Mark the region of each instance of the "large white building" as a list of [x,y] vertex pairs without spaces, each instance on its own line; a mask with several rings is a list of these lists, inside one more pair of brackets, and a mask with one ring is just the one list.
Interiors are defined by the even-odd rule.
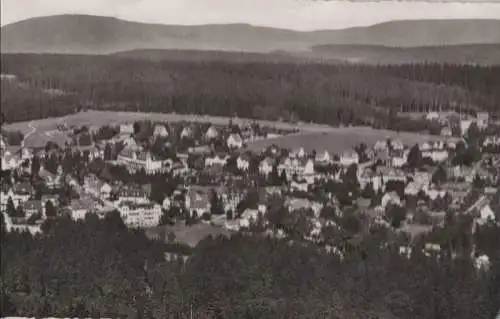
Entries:
[[311,159],[286,158],[285,158],[278,166],[278,171],[280,174],[284,171],[286,174],[288,180],[292,180],[295,175],[299,180],[306,179],[310,184],[314,180],[315,172],[314,165],[314,161]]
[[142,227],[140,228],[154,227],[158,226],[160,220],[162,215],[162,209],[160,205],[151,203],[144,203],[140,204],[132,202],[121,202],[118,208],[120,212],[122,218],[125,224],[130,227]]
[[125,165],[130,172],[134,172],[139,171],[143,169],[148,175],[170,171],[172,167],[173,161],[169,159],[164,160],[156,157],[149,152],[143,151],[136,151],[128,149],[124,149],[117,157],[117,163]]

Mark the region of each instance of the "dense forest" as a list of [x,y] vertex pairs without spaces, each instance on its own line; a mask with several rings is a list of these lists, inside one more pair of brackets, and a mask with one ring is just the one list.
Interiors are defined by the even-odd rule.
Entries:
[[83,109],[117,110],[208,114],[221,116],[236,115],[249,118],[297,120],[333,124],[364,124],[387,128],[391,112],[408,111],[423,111],[430,108],[497,111],[500,103],[500,67],[481,67],[425,64],[419,65],[385,66],[333,65],[310,63],[238,63],[207,61],[194,62],[172,61],[151,61],[112,56],[36,55],[8,55],[2,55],[2,73],[16,75],[17,79],[2,79],[2,110],[5,121],[10,122],[67,114]]
[[357,245],[350,248],[347,257],[341,262],[338,256],[324,252],[314,245],[291,244],[286,241],[263,236],[238,234],[228,238],[205,239],[192,251],[187,261],[165,261],[162,256],[164,251],[179,252],[174,248],[155,241],[149,241],[142,230],[128,230],[115,211],[102,220],[90,214],[84,221],[74,222],[67,218],[46,221],[42,228],[44,232],[34,238],[27,233],[6,233],[2,221],[1,256],[2,270],[1,283],[2,301],[1,315],[30,316],[140,318],[415,318],[451,318],[455,319],[492,318],[498,307],[500,280],[498,253],[499,242],[498,229],[493,225],[485,226],[477,232],[478,249],[489,254],[493,262],[490,272],[477,272],[468,259],[451,260],[444,255],[439,259],[425,257],[417,248],[409,259],[398,254],[397,246],[380,247],[381,242],[391,242],[383,230],[374,230]]

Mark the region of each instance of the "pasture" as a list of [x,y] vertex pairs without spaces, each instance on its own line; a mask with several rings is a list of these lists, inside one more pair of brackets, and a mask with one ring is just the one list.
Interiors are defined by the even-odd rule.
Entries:
[[[108,124],[132,123],[138,120],[146,120],[162,122],[179,122],[183,121],[204,122],[209,122],[218,125],[226,125],[230,122],[228,117],[224,117],[197,115],[165,113],[126,112],[102,111],[92,111],[82,112],[58,118],[50,118],[33,121],[34,125],[41,130],[51,130],[55,129],[57,125],[65,123],[69,126],[73,125],[78,126],[84,125],[98,127]],[[315,132],[329,130],[330,126],[318,124],[304,124],[296,125],[284,122],[258,120],[257,122],[263,125],[276,127],[282,129],[293,129],[297,128],[301,130],[311,131]],[[18,122],[5,125],[5,130],[19,130],[25,133],[29,132],[31,129],[28,122]],[[240,124],[254,120],[238,118],[232,118],[233,123]]]
[[171,232],[176,236],[174,242],[187,245],[192,247],[196,247],[199,242],[210,236],[214,238],[219,236],[223,236],[228,237],[233,233],[223,228],[203,223],[200,223],[189,226],[187,226],[182,223],[178,223],[170,227],[170,225],[151,228],[146,230],[146,234],[151,237],[154,237],[162,232],[161,228],[164,228],[166,236]]
[[[319,152],[327,150],[331,153],[339,153],[349,149],[362,142],[370,146],[380,139],[393,138],[400,139],[403,143],[411,145],[418,142],[438,140],[443,137],[424,134],[389,131],[373,129],[368,127],[331,127],[327,125],[305,123],[299,124],[294,124],[283,122],[261,120],[257,122],[263,125],[287,130],[298,129],[302,132],[275,138],[251,142],[248,146],[248,150],[259,151],[271,144],[276,144],[281,147],[295,149],[303,146],[306,151],[315,150]],[[58,118],[42,119],[30,122],[20,122],[9,124],[4,126],[6,130],[18,130],[26,134],[31,133],[26,140],[26,147],[43,147],[48,140],[64,144],[66,134],[54,132],[59,124],[65,124],[69,126],[79,126],[98,127],[108,124],[132,123],[139,120],[146,120],[162,122],[179,122],[183,121],[208,122],[218,125],[226,125],[230,122],[228,117],[223,117],[196,115],[187,115],[163,113],[96,111],[86,111]],[[233,123],[242,124],[252,120],[237,118],[232,118]]]
[[382,140],[390,138],[400,140],[406,145],[411,145],[428,141],[442,140],[444,137],[431,135],[403,132],[398,133],[394,131],[373,129],[366,127],[343,127],[341,128],[331,128],[327,131],[319,133],[317,132],[302,132],[288,135],[273,139],[256,141],[248,145],[248,149],[252,151],[258,152],[270,145],[275,144],[279,147],[294,150],[303,147],[306,152],[311,152],[313,149],[320,153],[326,150],[331,154],[339,154],[345,151],[351,150],[355,146],[361,143],[365,143],[369,147],[373,146],[378,140]]

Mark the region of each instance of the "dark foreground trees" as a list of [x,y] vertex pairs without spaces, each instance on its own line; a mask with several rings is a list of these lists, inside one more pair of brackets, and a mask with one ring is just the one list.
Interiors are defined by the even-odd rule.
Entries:
[[33,238],[27,234],[2,234],[1,248],[2,260],[2,315],[76,317],[180,318],[226,318],[367,318],[391,313],[399,318],[491,318],[499,295],[493,284],[498,282],[498,263],[494,263],[490,273],[477,273],[469,262],[457,260],[453,264],[445,259],[438,261],[426,258],[417,252],[409,260],[398,255],[397,250],[373,248],[375,237],[366,238],[342,263],[335,255],[328,255],[312,245],[291,244],[286,241],[257,236],[235,235],[230,239],[208,239],[200,243],[184,266],[179,262],[163,262],[163,253],[167,246],[148,240],[142,231],[128,230],[115,212],[102,221],[91,215],[83,222],[76,223],[68,219],[51,220],[43,235]]

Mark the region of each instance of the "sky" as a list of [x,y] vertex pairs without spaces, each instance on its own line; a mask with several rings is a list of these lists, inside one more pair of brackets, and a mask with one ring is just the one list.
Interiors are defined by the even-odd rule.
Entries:
[[114,17],[127,20],[143,22],[186,25],[220,23],[248,23],[254,25],[268,26],[299,30],[337,29],[355,26],[364,26],[392,20],[471,18],[500,19],[500,0],[485,3],[480,0],[472,0],[468,3],[448,2],[439,2],[435,3],[411,1],[407,2],[395,1],[365,2],[306,0],[1,0],[1,24],[3,25],[33,17],[61,14],[88,14]]

